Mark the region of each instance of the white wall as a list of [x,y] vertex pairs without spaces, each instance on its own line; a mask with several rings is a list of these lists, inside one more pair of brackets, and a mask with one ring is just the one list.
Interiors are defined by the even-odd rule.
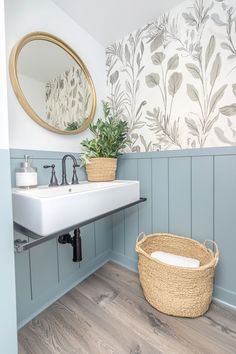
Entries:
[[7,103],[7,84],[6,71],[5,38],[5,34],[4,11],[4,0],[1,0],[0,3],[0,39],[0,117],[1,121],[0,138],[0,149],[3,149],[8,148],[9,144],[8,133],[8,126]]
[[[86,64],[89,71],[93,79],[97,95],[97,103],[98,105],[96,117],[101,114],[101,101],[105,96],[105,85],[106,81],[105,64],[105,53],[104,48],[85,31],[80,27],[66,14],[50,0],[7,0],[5,3],[6,11],[7,47],[8,57],[14,44],[26,34],[35,31],[45,31],[54,34],[69,44],[79,55]],[[10,148],[29,149],[59,151],[63,151],[80,152],[80,141],[89,135],[88,131],[75,136],[65,136],[56,134],[46,130],[29,118],[18,102],[15,96],[8,77],[9,120]]]
[[1,167],[0,180],[0,237],[1,241],[0,254],[0,282],[1,286],[0,297],[0,352],[3,353],[16,354],[17,352],[16,308],[15,285],[14,251],[13,234],[13,230],[11,198],[10,173],[10,164],[8,138],[8,122],[7,99],[6,63],[5,36],[4,13],[4,0],[0,0],[0,120],[1,124],[0,133],[0,163]]

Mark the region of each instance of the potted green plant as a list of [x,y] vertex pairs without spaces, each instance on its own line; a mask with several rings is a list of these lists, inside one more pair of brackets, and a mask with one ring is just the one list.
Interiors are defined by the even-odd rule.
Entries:
[[128,144],[128,139],[127,135],[128,131],[128,125],[126,121],[119,120],[117,117],[112,116],[110,107],[108,102],[102,102],[103,105],[104,119],[99,118],[95,123],[90,124],[89,129],[94,134],[94,138],[90,139],[86,139],[81,142],[83,148],[83,152],[81,158],[86,167],[87,176],[89,181],[110,181],[115,179],[117,166],[117,158],[120,153]]

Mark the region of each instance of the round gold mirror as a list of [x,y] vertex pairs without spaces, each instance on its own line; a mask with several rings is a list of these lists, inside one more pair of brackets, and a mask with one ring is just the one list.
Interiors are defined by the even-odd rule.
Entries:
[[93,120],[96,107],[96,95],[92,79],[85,65],[76,52],[64,42],[58,38],[50,34],[42,32],[35,32],[29,34],[24,37],[16,44],[11,53],[10,60],[10,76],[13,88],[17,98],[23,108],[30,117],[36,122],[45,128],[54,132],[62,134],[77,134],[88,128],[89,124]]

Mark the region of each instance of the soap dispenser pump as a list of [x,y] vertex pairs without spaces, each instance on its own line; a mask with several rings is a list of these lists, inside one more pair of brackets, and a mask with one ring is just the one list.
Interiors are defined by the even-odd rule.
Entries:
[[29,161],[29,157],[28,155],[24,155],[24,162],[21,163],[19,169],[16,169],[16,185],[17,187],[26,188],[36,187],[37,185],[37,169],[31,166],[31,162]]

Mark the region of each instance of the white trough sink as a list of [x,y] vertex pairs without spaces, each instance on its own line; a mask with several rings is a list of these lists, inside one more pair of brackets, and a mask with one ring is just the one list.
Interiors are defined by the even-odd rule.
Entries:
[[54,187],[42,186],[28,190],[25,190],[17,188],[13,189],[12,195],[13,201],[13,218],[16,223],[41,236],[47,236],[59,232],[63,230],[77,225],[91,219],[139,200],[140,196],[140,187],[138,181],[127,181],[117,180],[112,182],[82,182],[77,185],[73,185]]

